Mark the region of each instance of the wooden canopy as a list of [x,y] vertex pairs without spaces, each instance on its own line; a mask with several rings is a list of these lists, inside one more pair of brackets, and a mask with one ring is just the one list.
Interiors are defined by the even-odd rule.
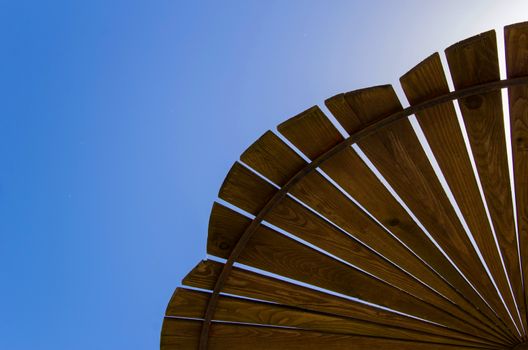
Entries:
[[[399,79],[410,106],[404,109],[391,85],[378,86],[335,95],[324,102],[335,119],[331,121],[317,105],[279,125],[278,132],[268,131],[246,150],[230,170],[218,194],[222,203],[213,203],[206,253],[221,259],[202,261],[187,275],[169,302],[162,327],[161,349],[194,349],[235,350],[258,349],[456,349],[469,348],[500,349],[523,348],[528,330],[525,287],[528,273],[528,22],[504,28],[505,52],[498,52],[495,31],[490,31],[457,43],[445,50],[447,67],[436,52]],[[506,75],[501,80],[498,55],[505,55]],[[512,148],[514,181],[511,185],[508,151]],[[450,90],[445,71],[449,72],[455,91]],[[503,107],[502,92],[509,102]],[[348,135],[338,130],[336,120]]]

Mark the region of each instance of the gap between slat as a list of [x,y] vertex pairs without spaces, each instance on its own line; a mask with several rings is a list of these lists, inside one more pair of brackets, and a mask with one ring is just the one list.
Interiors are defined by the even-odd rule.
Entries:
[[[238,266],[266,276],[273,277],[278,279],[324,292],[325,293],[334,295],[375,307],[388,311],[430,323],[438,325],[437,323],[427,320],[379,305],[375,304],[353,297],[349,296],[299,281],[294,280],[287,277],[239,263],[235,261],[234,266]],[[366,274],[372,278],[388,285],[416,298],[416,297],[398,287],[393,285],[386,281],[322,249],[264,220],[263,219],[262,224],[273,229],[279,233],[297,242],[346,265],[361,272]],[[383,256],[336,225],[307,205],[290,194],[287,194],[292,198],[308,209],[313,212],[343,233],[365,246],[375,254],[380,256],[422,283],[421,281]],[[235,209],[239,214],[252,219],[253,215],[231,204],[229,204],[231,208]],[[278,187],[268,180],[260,173],[243,163],[240,163],[246,168],[276,187]],[[225,260],[214,256],[210,256],[212,261]],[[218,199],[219,202],[230,203],[220,199]],[[432,288],[424,284],[427,288]],[[437,294],[444,296],[437,292]],[[444,297],[447,301],[449,299]]]
[[[421,258],[414,253],[414,252],[386,227],[372,214],[365,208],[356,199],[340,186],[327,174],[321,168],[315,169],[332,184],[336,188],[351,201],[355,204],[389,234],[393,237],[409,251],[433,271],[441,278],[448,283],[443,276],[434,269]],[[390,193],[406,211],[410,213],[412,218],[419,226],[429,239],[431,239],[438,249],[439,246],[430,235],[425,228],[419,221],[386,181],[377,169],[356,144],[351,146],[359,155],[368,167],[389,191]],[[293,196],[290,193],[289,196],[318,216],[333,226],[369,248],[380,256],[389,261],[403,271],[412,276],[423,284],[432,289],[437,293],[443,296],[433,288],[424,283],[416,277],[369,246],[362,242],[315,210],[308,205]],[[278,137],[307,162],[311,161],[307,156],[280,133],[274,132]],[[328,115],[332,116],[331,121],[345,139],[350,135],[344,129],[335,119],[330,112],[326,108]],[[465,277],[448,256],[448,258],[451,263],[464,278],[467,281]],[[243,164],[256,173],[259,173],[245,164]],[[445,256],[446,254],[440,249]],[[258,174],[262,177],[264,175]],[[473,289],[475,289],[471,284]],[[444,296],[444,298],[449,299]]]
[[[481,298],[490,308],[495,314],[496,312],[479,292],[469,281],[447,254],[433,238],[408,207],[387,182],[378,170],[361,150],[357,144],[353,144],[353,148],[359,155],[369,168],[389,191],[391,194],[409,214],[427,236],[449,261]],[[350,200],[356,204],[359,204],[358,207],[376,222],[384,229],[401,243],[401,241],[388,229],[379,223],[379,221],[356,200],[349,194],[332,180],[330,182],[346,196]],[[322,218],[344,231],[336,224],[327,219],[319,213],[308,206],[301,201],[298,201],[317,215]],[[423,282],[413,275],[409,273],[398,265],[393,263],[395,265],[401,270],[407,273],[420,282],[440,295],[443,296],[434,289]],[[289,145],[294,151],[305,159],[308,158],[295,146],[289,143]],[[480,252],[476,246],[472,236],[470,234],[470,239],[477,252],[482,263],[484,261],[481,256]],[[343,137],[348,137],[348,132],[344,131],[340,131],[343,135]],[[276,133],[281,139],[287,141],[280,133]],[[458,211],[457,216],[460,217],[458,205],[456,205],[455,211]],[[491,276],[486,264],[484,266],[489,276]],[[326,175],[323,170],[318,169],[320,173]],[[392,263],[390,259],[385,258],[383,255],[378,253],[381,256]],[[497,287],[492,277],[491,279],[496,289]],[[408,249],[413,255],[417,256],[412,250]],[[468,229],[465,225],[466,235],[468,233]],[[441,174],[442,178],[439,180],[446,182]],[[504,304],[504,301],[500,293],[499,294]],[[510,318],[513,316],[508,311]],[[452,195],[449,190],[448,196]],[[423,263],[426,265],[430,268],[429,264]],[[337,122],[331,120],[333,124]],[[419,140],[421,135],[417,135]],[[453,205],[452,197],[450,201]],[[369,248],[377,253],[375,250],[369,247]],[[426,138],[425,137],[422,133],[422,138]],[[330,178],[329,176],[325,176],[327,179]],[[422,140],[420,140],[423,149]],[[427,154],[428,152],[424,148],[424,150]],[[466,223],[463,220],[463,226]],[[403,246],[408,248],[404,243]],[[438,276],[442,277],[441,275],[437,273]],[[252,171],[256,172],[255,170],[251,169]],[[418,257],[422,262],[424,261]],[[436,174],[437,169],[435,169]]]
[[471,283],[463,273],[453,261],[431,235],[428,231],[401,198],[383,176],[366,155],[357,144],[354,144],[353,147],[356,152],[378,179],[386,188],[390,193],[396,200],[404,209],[425,234],[433,243],[437,248],[446,258],[457,271],[471,287],[480,297],[488,306],[492,310],[495,314],[495,312],[475,287]]
[[[290,193],[288,193],[288,196],[334,227],[351,238],[360,243],[379,256],[405,273],[409,276],[450,302],[453,302],[441,293],[418,278],[411,273],[376,250],[360,240],[332,221]],[[345,196],[349,200],[355,204],[384,230],[405,247],[409,252],[415,256],[425,265],[432,270],[436,272],[431,266],[426,263],[410,249],[396,236],[386,227],[377,220],[376,217],[363,207],[358,201],[339,185],[328,175],[322,170],[322,169],[318,168],[316,170],[329,182]],[[263,175],[240,160],[241,163],[251,171],[277,188],[279,187],[269,180]],[[291,144],[289,146],[298,154],[306,159],[308,158],[295,146]],[[277,136],[283,139],[283,135],[279,133]],[[442,278],[440,274],[436,273],[436,274]],[[342,132],[346,134],[346,130]]]
[[[375,254],[381,257],[386,261],[405,273],[410,277],[414,279],[434,292],[445,299],[453,303],[451,300],[403,268],[357,238],[352,235],[335,223],[330,220],[290,193],[288,193],[288,196],[323,220],[331,225],[345,235],[359,243]],[[266,226],[270,227],[282,234],[329,257],[366,274],[375,279],[380,281],[416,298],[417,297],[386,281],[381,278],[376,276],[371,273],[360,268],[338,257],[325,250],[302,239],[264,220],[262,223]],[[244,163],[240,163],[249,170],[277,188],[279,187],[266,178],[266,177]],[[358,202],[332,180],[330,183],[334,185],[344,195],[350,200],[355,203]],[[370,213],[360,206],[363,211],[377,222],[380,223]],[[381,227],[387,231],[387,233],[395,237],[388,229],[381,225]],[[239,209],[241,214],[244,214],[243,210]],[[412,254],[416,256],[412,250],[409,250]],[[323,170],[317,169],[320,173]],[[327,179],[328,175],[325,174]]]
[[310,289],[327,294],[332,295],[337,297],[355,302],[400,315],[421,321],[427,323],[439,326],[444,327],[444,326],[435,322],[417,317],[413,315],[408,314],[366,301],[343,294],[330,290],[325,289],[311,284],[296,280],[280,275],[279,275],[263,270],[250,266],[238,262],[234,262],[234,267],[242,268],[255,273],[275,278],[282,281],[288,282],[292,284]]
[[[403,293],[410,295],[415,298],[419,299],[419,298],[402,289],[401,288],[390,283],[375,275],[370,272],[363,269],[337,256],[336,256],[329,252],[294,235],[266,221],[262,221],[264,225],[273,229],[287,237],[299,243],[315,250],[329,257],[342,263],[371,277],[372,279],[377,280],[390,286],[397,289]],[[374,254],[381,255],[369,247],[367,248]],[[402,270],[406,272],[397,265],[393,263],[389,260],[385,259]],[[450,300],[446,297],[439,293],[435,291],[436,293],[440,295],[444,298]],[[415,278],[423,284],[421,281],[413,276],[412,278]],[[366,246],[361,242],[362,245]]]
[[[415,116],[413,114],[409,119],[414,131],[417,135],[420,143],[425,152],[430,163],[461,224],[464,230],[480,260],[480,261],[489,277],[499,296],[507,312],[516,328],[519,335],[521,335],[520,331],[517,327],[515,320],[508,307],[478,246],[473,236],[448,184],[439,166],[423,132]],[[490,226],[498,252],[502,262],[503,267],[503,271],[507,278],[507,275],[502,257],[498,248],[498,242],[493,227],[486,203],[484,199],[481,185],[480,180],[477,175],[476,179],[488,219],[488,224]],[[475,171],[476,170],[472,154],[466,145],[466,150],[469,154],[472,161],[472,165],[474,176],[476,176]],[[514,296],[508,279],[507,279],[510,289],[510,293]],[[465,132],[465,128],[462,132],[466,138]]]
[[[353,238],[358,242],[359,242],[373,252],[395,267],[439,296],[452,303],[452,301],[441,293],[418,278],[411,273],[383,255],[360,240],[354,237]],[[420,298],[386,281],[382,277],[378,277],[351,264],[345,262],[345,265],[352,266],[358,270],[368,274],[376,279],[381,281],[415,298],[420,299]],[[330,183],[355,204],[357,203],[352,196],[339,186],[335,186],[333,179]],[[336,224],[326,218],[316,211],[312,209],[311,211],[315,213],[319,217],[325,219],[325,221],[330,223],[341,231],[347,232],[342,229]],[[319,251],[331,257],[335,260],[341,261],[342,260],[325,251],[316,246],[315,250]],[[265,180],[267,178],[246,164],[242,165]],[[379,226],[386,231],[386,232],[396,238],[397,242],[401,242],[392,232],[382,225]],[[304,153],[292,145],[291,148],[298,154],[305,158]],[[367,214],[370,218],[374,218],[372,214],[360,206],[359,206],[363,212]],[[431,271],[436,272],[436,271],[418,257],[420,262],[424,263]],[[298,199],[298,202],[311,209],[311,208]],[[408,249],[410,253],[417,257],[415,253],[412,250]],[[321,173],[325,173],[320,169],[315,169]],[[310,244],[305,244],[303,245],[315,247]],[[375,218],[373,222],[380,223]],[[437,276],[442,277],[440,274],[436,273]],[[269,180],[267,180],[268,183],[273,183]],[[291,197],[294,198],[291,194],[287,194]],[[403,248],[408,248],[405,244]],[[279,133],[278,137],[282,139]],[[294,238],[294,240],[299,241],[298,239]]]

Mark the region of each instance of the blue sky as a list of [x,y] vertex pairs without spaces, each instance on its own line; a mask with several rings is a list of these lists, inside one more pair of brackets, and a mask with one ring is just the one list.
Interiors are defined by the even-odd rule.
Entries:
[[243,150],[269,128],[336,93],[384,83],[396,83],[399,76],[433,52],[479,32],[528,19],[528,6],[520,2],[481,1],[224,1],[0,1],[0,96],[0,349],[157,349],[164,308],[181,279],[204,255],[209,211],[227,171]]

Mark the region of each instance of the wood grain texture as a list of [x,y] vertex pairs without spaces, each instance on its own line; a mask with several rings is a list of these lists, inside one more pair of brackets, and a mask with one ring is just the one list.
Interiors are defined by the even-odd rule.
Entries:
[[314,123],[313,120],[325,121],[329,122],[327,118],[319,107],[315,106],[291,118],[282,123],[277,127],[280,133],[284,135],[287,139],[295,145],[299,143],[307,143],[302,152],[310,159],[314,159],[327,151],[342,141],[343,137],[337,132],[331,129],[325,128],[321,128],[319,123]]
[[[407,250],[396,240],[384,231],[356,206],[318,173],[314,172],[308,175],[297,185],[292,189],[291,193],[368,246],[394,262],[402,264],[407,271],[414,273],[427,280],[432,273],[416,257]],[[220,198],[253,214],[257,213],[264,203],[260,198],[266,199],[276,191],[272,186],[247,169],[236,163],[228,175],[220,192]],[[287,230],[293,229],[298,235],[302,234],[290,220],[292,214],[299,220],[311,219],[311,224],[317,223],[322,226],[321,221],[307,210],[296,204],[290,199],[286,198],[268,215],[267,220],[274,224]],[[341,242],[346,238],[344,235],[333,232],[333,236]],[[354,244],[349,239],[349,244]]]
[[[425,333],[438,335],[443,337],[472,342],[482,342],[483,340],[458,331],[439,326],[361,303],[325,293],[319,291],[267,276],[262,275],[239,268],[234,268],[225,285],[225,292],[232,294],[295,307],[300,309],[319,312],[383,325],[415,330]],[[220,274],[223,264],[209,260],[200,262],[183,280],[183,284],[193,287],[205,289],[212,289],[216,280]]]
[[[445,344],[491,348],[501,344],[478,343],[456,340],[421,332],[354,319],[314,312],[287,306],[229,296],[220,296],[214,317],[214,321],[223,321],[259,325],[283,327],[293,327],[297,329],[308,330],[338,334],[359,335],[396,339]],[[178,288],[173,295],[167,309],[166,316],[201,319],[204,314],[207,303],[210,297],[210,293],[203,292],[181,288]]]
[[[231,168],[218,195],[230,205],[215,203],[210,217],[207,253],[227,259],[225,263],[204,261],[189,273],[182,283],[203,291],[177,288],[167,308],[161,335],[161,349],[388,349],[486,349],[513,348],[526,339],[528,294],[523,290],[528,280],[528,200],[526,173],[528,159],[528,22],[504,28],[508,80],[500,80],[495,32],[487,32],[448,47],[446,55],[456,90],[450,93],[438,54],[432,55],[400,79],[411,106],[403,109],[390,84],[335,95],[325,103],[350,136],[345,139],[317,105],[279,125],[277,130],[307,157],[300,156],[272,131],[264,133]],[[518,228],[515,226],[500,89],[508,87]],[[458,205],[453,208],[407,117],[415,114]],[[403,201],[401,205],[350,145],[357,143]],[[453,103],[458,101],[471,146],[468,154]],[[484,267],[464,229],[466,222],[485,261]],[[232,265],[236,262],[261,270],[257,273]],[[422,230],[429,232],[443,250],[439,251]],[[475,157],[477,176],[472,172],[471,155]],[[464,219],[462,224],[457,215],[459,207]],[[460,273],[442,253],[450,256]]]
[[[496,91],[485,94],[476,95],[459,100],[460,107],[480,180],[488,206],[499,240],[502,250],[506,253],[510,252],[509,259],[510,264],[515,264],[516,247],[517,243],[513,218],[513,207],[509,179],[501,95],[500,91]],[[455,44],[445,50],[446,55],[455,88],[459,89],[481,83],[500,80],[496,39],[494,31],[490,31]],[[522,329],[515,303],[507,283],[498,272],[502,267],[497,259],[492,258],[490,249],[485,249],[483,252],[502,296],[519,329]]]
[[[368,125],[372,124],[389,116],[398,110],[402,109],[391,85],[381,85],[368,88],[359,89],[348,93],[343,94],[344,99],[349,108],[349,113],[342,113],[334,115],[342,125],[350,124],[350,120],[354,120],[354,124],[359,125],[363,128]],[[379,103],[383,101],[391,102],[389,103]]]
[[[466,349],[479,349],[477,348],[409,341],[360,336],[354,336],[292,329],[232,324],[228,323],[214,323],[211,329],[209,349],[214,350],[281,349],[301,350],[310,349],[327,349],[331,350],[352,349],[382,349],[423,350]],[[200,333],[201,321],[165,318],[163,324],[161,339],[161,350],[184,349],[196,349],[197,345],[196,333]]]
[[[409,121],[405,119],[397,122],[375,134],[359,142],[360,147],[428,231],[492,307],[501,316],[501,320],[514,327],[495,289],[463,228],[440,183]],[[345,95],[350,106],[355,113],[349,117],[359,118],[365,125],[378,118],[375,114],[371,115],[367,114],[366,99],[356,96],[356,92],[350,92]],[[378,109],[377,105],[391,106],[393,113],[402,109],[401,105],[393,91],[391,99],[387,100],[387,88],[383,85],[380,92],[380,100],[372,103],[374,112]],[[360,110],[355,108],[356,103],[362,103]],[[357,93],[364,94],[364,89]],[[372,90],[381,89],[376,87]]]
[[[428,277],[429,273],[417,275],[426,282],[482,322],[495,328],[496,321],[491,323],[490,319],[496,319],[495,315],[480,298],[464,279],[433,244],[371,171],[351,148],[347,148],[326,161],[321,167],[333,180],[340,185],[357,200],[372,214],[415,253],[457,289],[462,293],[446,285],[443,279]],[[321,113],[304,114],[302,125],[297,125],[295,118],[287,123],[288,127],[282,128],[282,132],[298,148],[304,153],[308,146],[314,149],[323,150],[332,142],[324,137],[332,140],[339,138],[339,133],[328,119]],[[340,120],[345,120],[346,113],[351,111],[350,106],[347,111],[343,102],[344,95],[339,95],[326,101],[327,106],[334,113],[340,113]],[[293,130],[298,127],[308,127],[312,130],[319,130],[321,137],[313,139],[297,137],[303,133]],[[416,259],[398,253],[397,255],[407,262],[415,264]],[[400,264],[402,260],[390,255],[396,263]],[[478,307],[486,314],[487,318],[477,311]]]
[[[483,329],[494,333],[495,326],[466,300],[415,256],[391,236],[381,230],[378,225],[364,228],[374,249],[385,248],[379,252],[389,256],[389,261],[368,249],[291,199],[286,197],[265,219],[273,224],[342,259],[390,284],[399,288],[418,298],[440,307],[458,317],[480,327],[484,324],[489,325]],[[296,169],[296,161],[299,157],[283,142],[278,137],[269,133],[255,142],[244,154],[252,154],[252,159],[246,159],[246,163],[269,178],[277,178],[276,169],[289,173]],[[292,188],[292,193],[297,195],[302,199],[321,208],[331,207],[332,212],[339,212],[335,207],[344,208],[349,214],[349,221],[357,223],[366,216],[362,214],[360,218],[350,217],[350,202],[317,173],[309,174],[298,186]],[[311,126],[311,130],[326,129],[320,134],[327,135],[338,135],[337,130],[330,130],[331,124],[322,113],[309,113],[312,109],[302,118],[304,126]],[[292,135],[292,128],[299,126],[295,121],[301,119],[295,118],[283,132]],[[306,139],[305,143],[325,142],[324,137],[316,139]],[[314,200],[307,194],[314,194],[322,199]],[[403,271],[393,264],[403,265]],[[261,165],[275,162],[280,165]],[[313,125],[312,121],[316,123],[320,121],[322,125]],[[437,250],[429,240],[431,249]],[[406,271],[416,274],[416,279]],[[337,203],[333,207],[328,203]],[[240,181],[245,184],[251,181]],[[425,287],[420,281],[426,282]],[[379,243],[386,243],[382,247]],[[325,201],[327,195],[330,199]],[[377,238],[374,242],[372,236]]]
[[[407,293],[381,280],[376,279],[362,271],[326,256],[313,249],[299,243],[265,226],[261,226],[246,246],[238,261],[244,264],[350,296],[439,323],[452,328],[456,328],[489,340],[498,340],[496,336],[482,330],[480,324],[466,320],[467,316],[456,308],[439,298],[434,298],[430,304],[426,300],[432,298],[431,294],[426,294],[427,288],[417,292],[424,300]],[[213,209],[210,225],[209,236],[208,253],[224,258],[228,257],[231,251],[229,249],[235,245],[246,226],[250,224],[251,220],[217,203]],[[381,269],[385,276],[394,276]],[[413,285],[413,291],[417,291],[418,285]]]
[[236,162],[229,171],[219,191],[219,197],[248,212],[255,215],[261,210],[277,191],[274,186],[264,181],[242,165]]
[[260,173],[265,175],[269,179],[279,186],[282,186],[306,165],[306,162],[272,132],[268,131],[250,146],[241,156],[241,160]]
[[[361,264],[369,254],[373,256],[370,259],[373,264],[381,265],[379,256],[368,253],[365,247],[350,239],[350,237],[317,216],[290,198],[286,198],[265,218],[271,223],[337,256],[345,260],[356,255],[360,251],[359,258],[349,262],[393,284],[394,280],[388,280],[381,274],[376,272],[376,267],[370,268]],[[253,155],[253,159],[246,159],[247,164],[269,178],[277,178],[274,170],[280,167],[272,165],[265,167],[260,165],[269,162],[282,162],[281,170],[290,174],[296,167],[295,162],[298,157],[279,138],[269,135],[260,139],[245,152]],[[308,176],[306,183],[302,183],[292,189],[292,193],[302,199],[306,199],[306,203],[313,204],[320,208],[327,207],[327,202],[335,201],[338,207],[345,207],[349,216],[351,212],[357,212],[355,206],[353,211],[348,209],[351,205],[349,200],[342,195],[321,176],[315,173]],[[398,242],[375,226],[372,232],[378,232],[382,239],[388,240],[388,244],[397,245],[395,254],[391,255],[394,259],[408,267],[412,264],[424,265],[407,251],[401,252],[402,247]],[[365,221],[365,216],[360,214],[360,218],[350,217],[350,221],[357,222]],[[307,143],[317,144],[321,139],[324,143],[324,138],[315,139],[305,139]],[[318,195],[322,199],[314,200],[308,197],[309,193]],[[430,275],[431,271],[423,269],[423,275]],[[324,134],[331,135],[336,135],[330,130]],[[394,270],[392,266],[386,266],[385,269]],[[304,120],[309,121],[311,116],[306,116]],[[324,201],[327,194],[331,200]],[[370,231],[369,227],[365,227],[363,231]],[[352,233],[358,228],[351,228]],[[252,176],[248,171],[246,176]],[[241,181],[246,184],[251,181]],[[404,282],[394,284],[399,286]],[[266,186],[263,182],[261,186]]]
[[[380,254],[428,284],[433,285],[444,293],[445,289],[428,268],[393,237],[384,230],[364,212],[321,175],[315,172],[308,175],[290,190],[292,194],[313,208],[325,217],[343,229]],[[302,149],[310,158],[325,151],[329,146],[342,139],[340,135],[320,110],[316,109],[311,109],[302,113],[302,118],[297,116],[280,125],[279,129],[294,145],[303,145]],[[322,135],[317,138],[304,137],[300,136],[306,134],[305,130],[312,130],[314,134]]]
[[[289,198],[285,198],[268,216],[269,222],[341,259],[406,292],[422,300],[439,307],[476,326],[490,332],[490,327],[482,327],[479,320],[483,317],[477,318],[470,318],[450,301],[410,276],[388,261],[309,211],[301,205]],[[218,233],[211,236],[208,242],[208,253],[225,258],[229,255],[229,251],[238,239],[238,235],[234,240],[227,240],[223,238],[225,232],[232,234],[236,232],[241,233],[249,223],[240,221],[241,216],[222,215],[226,212],[215,205],[218,210],[213,210],[210,226]],[[457,301],[465,302],[465,307],[468,303],[457,295]],[[219,246],[227,248],[223,251],[219,250]]]
[[[515,192],[520,250],[522,265],[522,276],[524,276],[524,285],[526,286],[528,282],[528,177],[526,173],[528,166],[528,87],[524,86],[512,87],[508,89],[508,94],[511,134]],[[528,74],[528,23],[521,23],[505,27],[505,32],[506,66],[508,79]],[[527,310],[525,306],[528,302],[526,292],[524,292],[525,303],[520,303],[521,308],[521,313],[525,318]]]
[[[447,103],[423,111],[417,114],[417,118],[439,165],[472,234],[502,294],[510,295],[510,288],[488,219],[474,174],[464,140],[453,104]],[[407,73],[400,80],[409,102],[414,105],[449,92],[449,88],[443,70],[439,55],[434,54]],[[501,251],[516,297],[516,301],[519,306],[524,305],[524,294],[520,276],[519,259],[511,210],[506,205],[505,212],[494,211],[492,217]],[[503,216],[510,217],[511,222],[506,222]],[[524,315],[523,324],[526,328],[526,319]],[[516,313],[515,309],[510,311]]]

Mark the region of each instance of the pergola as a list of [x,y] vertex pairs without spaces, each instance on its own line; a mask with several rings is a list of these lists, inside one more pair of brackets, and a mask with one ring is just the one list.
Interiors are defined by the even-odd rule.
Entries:
[[[391,85],[377,86],[336,95],[324,103],[335,119],[331,121],[317,105],[278,125],[278,133],[268,131],[252,144],[233,165],[218,193],[222,203],[215,202],[211,213],[206,253],[221,259],[201,261],[183,280],[184,287],[177,288],[167,307],[161,335],[161,349],[211,349],[215,350],[278,349],[500,349],[525,348],[527,331],[525,287],[528,275],[528,22],[504,27],[505,52],[498,52],[495,31],[490,31],[454,44],[445,50],[446,66],[438,53],[431,55],[399,79],[410,106],[404,109]],[[506,76],[501,80],[498,55],[505,55]],[[509,150],[513,160],[513,179],[510,175]],[[445,72],[449,72],[455,90],[451,90]],[[503,106],[502,93],[509,102]]]

